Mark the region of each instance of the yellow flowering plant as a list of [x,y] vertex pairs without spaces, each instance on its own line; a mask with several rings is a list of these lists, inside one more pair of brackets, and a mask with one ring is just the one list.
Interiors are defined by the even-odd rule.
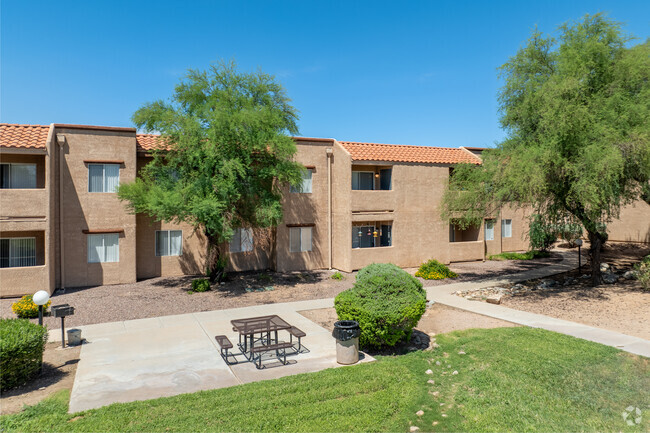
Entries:
[[[34,318],[38,317],[38,305],[35,304],[32,299],[32,295],[24,295],[19,301],[12,304],[12,311],[16,314],[18,318]],[[51,299],[43,307],[44,313],[51,304]]]
[[420,277],[424,279],[431,280],[438,280],[448,278],[456,278],[458,275],[452,271],[446,266],[436,260],[432,259],[425,263],[423,263],[415,274],[416,277]]

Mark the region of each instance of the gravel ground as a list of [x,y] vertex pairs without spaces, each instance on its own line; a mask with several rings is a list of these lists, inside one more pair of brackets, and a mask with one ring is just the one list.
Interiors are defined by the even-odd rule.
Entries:
[[[611,284],[603,284],[597,287],[592,287],[589,279],[585,280],[580,279],[577,270],[556,275],[551,278],[561,283],[568,277],[576,278],[578,282],[567,286],[560,285],[546,290],[536,290],[502,298],[501,304],[510,308],[531,312],[611,330],[650,340],[650,291],[644,291],[637,280],[626,280]],[[619,273],[629,270],[644,256],[650,253],[650,247],[634,244],[607,244],[603,252],[603,262],[613,265]],[[525,284],[535,287],[540,281],[532,280]],[[588,266],[583,266],[583,273],[589,273]]]
[[[225,284],[214,287],[212,291],[201,293],[188,293],[193,277],[154,278],[135,283],[70,289],[55,292],[52,298],[52,305],[67,303],[75,308],[75,315],[66,318],[66,328],[82,325],[232,308],[254,305],[333,297],[354,284],[355,273],[343,273],[345,279],[340,281],[331,279],[332,271],[304,271],[288,273],[260,272],[247,272],[232,274]],[[449,267],[460,275],[454,280],[423,281],[424,286],[429,286],[496,277],[550,264],[562,259],[556,254],[550,258],[527,261],[495,261],[456,263]],[[0,313],[2,317],[15,317],[11,310],[11,305],[17,299],[0,299]],[[45,317],[45,324],[51,329],[60,328],[60,320],[52,317]],[[405,269],[414,275],[417,268]],[[274,287],[272,291],[262,291],[270,286]]]

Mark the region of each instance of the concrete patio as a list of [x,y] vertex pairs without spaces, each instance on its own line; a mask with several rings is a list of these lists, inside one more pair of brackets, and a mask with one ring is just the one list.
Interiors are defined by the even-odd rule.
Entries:
[[[69,409],[70,413],[96,408],[118,402],[129,402],[226,387],[340,366],[336,361],[336,345],[330,332],[304,317],[298,310],[332,307],[333,299],[246,307],[242,308],[101,324],[80,327],[87,342],[83,345],[71,395]],[[275,313],[307,334],[302,341],[308,352],[289,357],[290,363],[286,366],[272,360],[265,362],[266,368],[258,371],[250,361],[228,366],[221,357],[214,336],[225,333],[235,345],[238,340],[237,333],[232,330],[231,319],[267,315]],[[50,334],[53,340],[60,339],[59,330],[53,330]],[[373,361],[367,355],[362,362]],[[237,361],[245,360],[240,354]]]

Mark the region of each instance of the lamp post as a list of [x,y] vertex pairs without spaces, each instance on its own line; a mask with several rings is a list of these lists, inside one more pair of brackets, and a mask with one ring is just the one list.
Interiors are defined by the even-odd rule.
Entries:
[[47,304],[50,298],[49,293],[43,290],[40,290],[33,295],[32,299],[35,304],[39,306],[39,325],[42,326],[43,324],[43,305]]
[[583,243],[584,242],[580,239],[576,239],[574,243],[578,246],[578,251],[579,269],[579,275],[581,275],[581,247]]

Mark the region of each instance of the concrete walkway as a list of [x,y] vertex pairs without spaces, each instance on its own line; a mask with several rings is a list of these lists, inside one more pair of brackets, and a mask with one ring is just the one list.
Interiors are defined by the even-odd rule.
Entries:
[[575,252],[562,252],[563,260],[559,263],[499,278],[470,282],[454,283],[440,286],[426,287],[427,299],[449,306],[522,325],[557,332],[614,347],[634,354],[650,357],[650,341],[637,337],[631,336],[617,332],[538,314],[522,311],[478,301],[471,301],[453,294],[457,291],[478,289],[515,283],[532,279],[543,278],[577,268],[577,258]]
[[[69,413],[100,407],[113,403],[135,401],[232,386],[245,383],[337,367],[335,342],[330,332],[299,314],[300,310],[332,307],[333,299],[254,306],[241,308],[100,324],[79,327],[87,342],[82,347],[69,405]],[[268,315],[276,314],[308,334],[301,340],[309,352],[288,357],[290,364],[284,366],[273,360],[265,362],[266,368],[258,371],[250,361],[228,366],[221,357],[214,335],[226,334],[234,344],[239,340],[232,328],[230,319]],[[54,338],[58,332],[54,330],[49,334]],[[362,362],[373,361],[367,355]],[[240,354],[237,361],[244,360]]]
[[[241,308],[82,326],[83,337],[89,342],[83,345],[71,396],[69,411],[74,412],[99,407],[113,403],[148,399],[225,387],[256,381],[337,367],[334,341],[329,331],[302,316],[299,311],[333,307],[334,298],[261,305]],[[467,299],[454,295],[455,291],[481,288],[545,277],[577,268],[575,254],[565,254],[563,262],[499,278],[429,287],[425,287],[428,299],[442,304],[510,322],[557,332],[615,347],[631,353],[650,357],[650,341],[590,326]],[[230,324],[230,319],[259,316],[276,313],[308,334],[302,341],[310,351],[293,357],[291,365],[257,370],[250,362],[227,366],[220,356],[214,335],[225,334],[234,342],[238,339]],[[60,330],[50,330],[50,341],[60,341]],[[372,361],[372,357],[366,357],[365,361]]]

